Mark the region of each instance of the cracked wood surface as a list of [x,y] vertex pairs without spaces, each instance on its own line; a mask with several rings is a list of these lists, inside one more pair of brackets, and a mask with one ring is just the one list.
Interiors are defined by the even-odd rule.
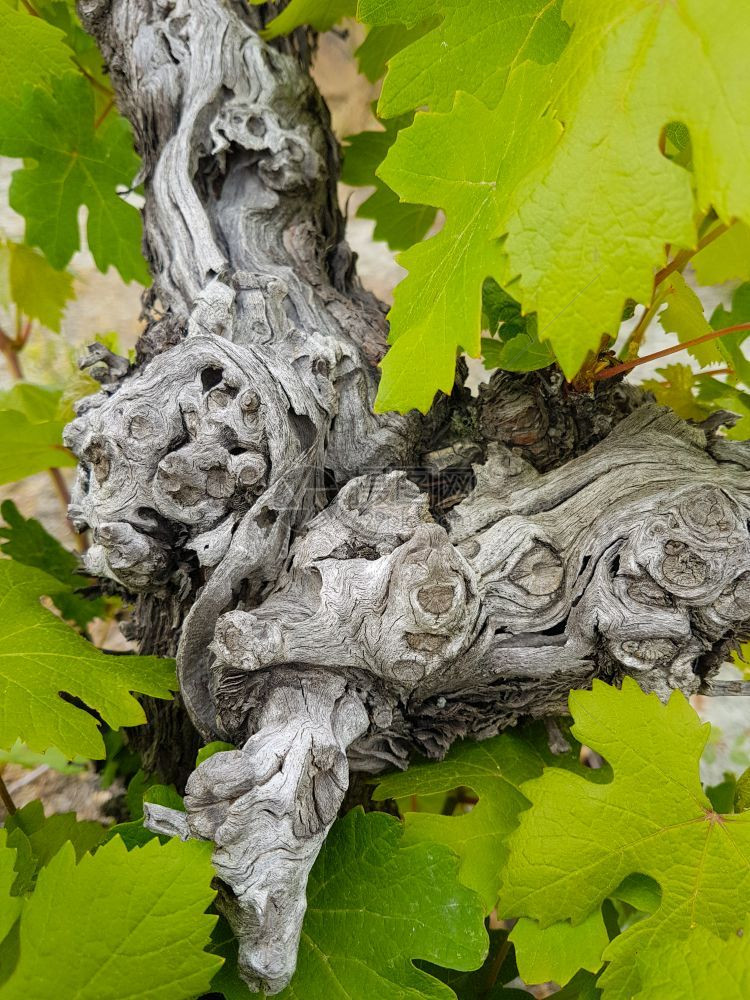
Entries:
[[89,359],[103,391],[83,401],[65,439],[81,460],[70,515],[94,534],[86,568],[151,601],[149,616],[177,633],[181,694],[200,735],[237,745],[204,761],[188,781],[184,814],[149,805],[148,822],[156,831],[213,840],[221,904],[240,941],[240,970],[251,987],[279,992],[294,974],[308,873],[348,788],[349,772],[404,766],[413,751],[438,759],[457,737],[486,738],[522,719],[558,714],[570,688],[631,675],[661,697],[707,685],[730,644],[750,628],[750,449],[717,436],[716,428],[689,426],[627,386],[606,385],[592,397],[572,397],[554,372],[525,378],[497,374],[477,402],[458,390],[426,416],[374,415],[378,360],[385,349],[384,309],[358,283],[334,195],[339,156],[324,107],[292,42],[269,46],[257,35],[264,11],[234,0],[78,0],[82,20],[99,42],[143,160],[145,247],[155,281],[135,369],[99,350]]

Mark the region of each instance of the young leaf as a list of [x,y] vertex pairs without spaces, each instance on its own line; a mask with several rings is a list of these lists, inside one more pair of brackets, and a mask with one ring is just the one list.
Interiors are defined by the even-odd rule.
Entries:
[[[269,40],[291,32],[302,25],[307,25],[319,31],[326,31],[345,17],[352,17],[356,14],[357,0],[292,0],[281,13],[271,21],[263,34]],[[264,0],[251,0],[255,5],[264,2]]]
[[[66,43],[72,52],[78,67],[99,85],[95,90],[97,106],[103,108],[113,95],[105,69],[102,54],[94,38],[83,29],[77,17],[75,0],[34,0],[34,8],[48,24],[52,24],[64,33]],[[118,114],[113,108],[109,113]],[[107,90],[111,91],[108,97]]]
[[[703,306],[698,296],[687,284],[681,274],[675,272],[663,284],[660,291],[660,297],[666,306],[659,315],[659,321],[666,333],[676,334],[680,344],[712,332],[712,328],[704,315]],[[687,347],[688,353],[703,367],[720,363],[722,359],[718,340]]]
[[519,785],[540,773],[549,756],[541,753],[540,742],[521,738],[518,734],[507,733],[480,743],[468,741],[455,745],[442,762],[411,766],[406,772],[393,774],[380,781],[373,795],[375,801],[414,795],[426,795],[448,791],[459,786],[468,786],[478,795],[479,801],[467,814],[455,817],[413,812],[406,813],[404,843],[439,843],[451,848],[461,859],[460,878],[481,896],[488,914],[496,903],[502,868],[507,855],[506,841],[527,801],[519,790]]
[[724,233],[706,246],[693,257],[691,263],[698,281],[702,285],[723,284],[732,280],[750,280],[750,226],[736,220]]
[[50,76],[63,74],[74,69],[72,61],[72,53],[65,43],[64,33],[41,19],[30,15],[27,11],[15,9],[15,5],[4,0],[0,5],[0,95],[7,101],[18,101],[27,86],[41,83]]
[[539,341],[533,332],[524,332],[511,337],[506,341],[482,337],[481,345],[484,367],[491,370],[498,368],[508,371],[519,372],[535,371],[548,366],[554,362],[554,356],[547,342]]
[[6,273],[4,279],[0,278],[0,304],[6,308],[14,304],[20,314],[32,319],[37,319],[50,330],[59,333],[62,316],[67,302],[74,298],[72,274],[52,268],[45,257],[33,248],[11,241],[0,245],[0,266]]
[[601,910],[595,910],[579,924],[573,925],[566,921],[558,922],[542,929],[537,921],[526,918],[520,918],[508,936],[514,945],[519,974],[528,985],[552,981],[565,985],[580,969],[596,972],[601,968],[603,952],[609,941]]
[[[376,407],[381,411],[414,407],[426,412],[437,390],[449,393],[453,385],[456,355],[459,348],[476,357],[480,353],[481,295],[484,278],[501,273],[505,257],[498,237],[503,216],[519,183],[549,145],[556,142],[560,127],[551,120],[541,121],[536,103],[546,70],[528,63],[519,70],[520,85],[507,91],[497,109],[490,113],[477,99],[460,93],[450,114],[417,114],[413,126],[401,132],[378,173],[405,201],[420,201],[446,210],[446,224],[439,234],[401,254],[398,261],[411,272],[396,289],[394,305],[390,313],[392,346],[382,363],[383,377]],[[513,129],[525,136],[524,150],[513,150]],[[503,131],[500,122],[513,121],[513,128]]]
[[49,534],[38,520],[23,517],[13,502],[7,499],[0,506],[0,513],[5,523],[0,523],[0,551],[17,562],[43,570],[62,584],[57,591],[49,595],[65,619],[74,621],[82,629],[96,617],[104,617],[108,611],[106,601],[101,598],[88,599],[77,592],[92,582],[78,573],[79,563],[77,556],[63,547],[58,540]]
[[96,130],[92,89],[84,77],[70,73],[54,80],[52,93],[39,88],[26,91],[18,103],[0,99],[0,154],[37,161],[35,166],[27,164],[13,175],[9,204],[26,219],[26,241],[39,246],[55,269],[63,269],[80,246],[78,212],[82,204],[88,208],[88,244],[98,268],[103,271],[114,265],[125,281],[148,281],[147,269],[140,250],[141,226],[138,211],[119,196],[118,188],[129,188],[138,169],[138,159],[132,148],[132,137],[125,119],[110,115]]
[[543,776],[521,787],[532,803],[510,840],[510,857],[501,893],[504,915],[532,916],[544,926],[566,918],[577,924],[596,909],[627,875],[636,872],[652,877],[662,888],[661,903],[656,912],[628,928],[611,942],[603,956],[609,964],[599,981],[605,1000],[622,1000],[636,993],[640,983],[635,957],[658,963],[661,949],[674,938],[684,939],[693,926],[707,927],[725,937],[737,930],[745,916],[750,880],[750,814],[718,815],[701,788],[698,763],[709,733],[683,695],[675,691],[666,706],[640,690],[636,682],[626,677],[621,692],[597,680],[591,692],[573,692],[570,697],[574,736],[607,759],[615,774],[611,783],[598,783],[560,769],[548,769]]
[[0,393],[0,484],[14,481],[50,468],[75,467],[76,459],[61,443],[64,422],[56,419],[35,422],[18,409],[4,407],[10,394]]
[[370,28],[364,41],[355,52],[360,72],[373,84],[382,77],[386,71],[388,62],[395,54],[420,37],[436,23],[436,18],[431,18],[408,28],[401,24],[383,25]]
[[457,881],[458,862],[451,852],[438,843],[402,844],[402,826],[391,817],[378,813],[367,814],[356,808],[333,827],[311,873],[307,891],[308,907],[302,934],[297,970],[290,986],[279,995],[284,1000],[328,1000],[332,995],[353,1000],[451,1000],[452,991],[411,963],[416,957],[452,969],[466,970],[480,967],[488,947],[479,897]]
[[0,746],[9,747],[19,738],[32,749],[41,752],[53,745],[69,757],[79,755],[95,758],[104,757],[104,746],[94,716],[61,697],[61,693],[80,700],[93,709],[113,728],[145,722],[143,708],[129,692],[136,691],[160,698],[169,698],[175,685],[173,661],[152,657],[108,655],[92,645],[39,603],[40,597],[54,592],[59,586],[59,582],[39,570],[4,559],[0,564]]
[[[664,262],[664,244],[691,248],[697,243],[695,194],[700,206],[713,205],[720,220],[750,222],[750,180],[738,167],[737,150],[750,144],[750,126],[745,111],[750,102],[750,78],[745,69],[750,27],[739,29],[733,1],[696,0],[689,8],[629,1],[616,6],[568,0],[563,11],[575,28],[558,62],[547,69],[526,62],[510,72],[499,107],[491,111],[459,94],[450,114],[421,116],[398,136],[380,175],[403,198],[435,204],[436,188],[444,182],[446,161],[464,196],[439,203],[449,214],[445,233],[403,255],[410,274],[398,288],[392,318],[393,357],[385,362],[380,407],[422,407],[435,388],[451,387],[449,355],[458,347],[477,354],[476,289],[489,272],[505,283],[513,279],[525,312],[537,312],[540,339],[549,339],[566,377],[572,378],[605,334],[617,334],[625,300],[650,301],[655,268]],[[694,174],[662,155],[657,138],[665,125],[679,120],[691,131]],[[499,175],[497,150],[511,175]],[[529,88],[529,67],[539,70]],[[402,375],[410,366],[417,378]],[[456,215],[455,200],[465,207]]]
[[211,884],[210,844],[194,841],[183,843],[175,839],[162,846],[156,839],[130,853],[116,837],[92,855],[86,854],[77,865],[72,844],[66,844],[40,873],[35,890],[23,907],[20,926],[20,959],[3,990],[3,1000],[19,1000],[48,995],[52,983],[57,996],[91,1000],[187,1000],[206,991],[221,960],[205,951],[216,917],[204,913],[214,896]]
[[561,18],[562,0],[517,0],[511,5],[489,0],[474,0],[470,3],[445,0],[416,3],[412,0],[359,0],[358,17],[367,23],[378,26],[399,22],[413,27],[430,16],[441,16],[440,22],[392,57],[379,102],[379,114],[386,119],[425,106],[434,111],[450,111],[456,91],[461,91],[476,96],[491,108],[499,100],[512,65],[528,60],[546,64],[558,59],[568,39],[570,29]]
[[23,904],[22,900],[16,896],[11,894],[11,890],[16,879],[16,851],[7,845],[8,833],[7,829],[0,829],[0,943],[4,939],[20,914]]
[[741,937],[734,935],[725,942],[702,927],[696,927],[685,940],[673,941],[659,954],[658,961],[653,961],[651,956],[637,959],[642,987],[633,1000],[663,1000],[673,997],[683,1000],[720,1000],[745,1000],[750,994],[750,926],[746,925]]
[[395,139],[399,129],[410,123],[411,116],[387,122],[383,132],[368,131],[347,137],[341,180],[353,186],[375,186],[375,192],[358,207],[356,215],[376,221],[374,239],[385,241],[394,250],[404,249],[421,240],[426,234],[434,221],[436,213],[434,208],[400,202],[398,197],[375,173]]
[[668,406],[684,419],[688,419],[700,422],[708,417],[710,410],[699,402],[694,393],[696,375],[689,365],[677,363],[656,370],[663,380],[649,379],[642,381],[643,388],[653,393],[658,403]]
[[728,437],[739,440],[746,440],[750,435],[750,393],[743,391],[737,387],[713,377],[702,377],[698,382],[698,402],[711,410],[723,409],[735,414],[739,417],[739,421],[730,429],[726,432]]
[[42,754],[31,751],[22,742],[17,740],[9,750],[0,749],[0,766],[7,764],[13,764],[31,770],[41,766],[63,774],[79,773],[86,768],[87,764],[85,758],[79,757],[70,760],[58,750],[52,746]]
[[[750,322],[750,282],[745,282],[734,291],[730,310],[726,310],[722,305],[717,306],[712,314],[710,322],[711,328],[718,330],[744,323]],[[733,371],[735,376],[750,388],[750,361],[745,355],[743,348],[745,342],[750,335],[750,329],[722,336],[717,342],[723,356]]]
[[31,890],[40,870],[48,865],[52,859],[65,844],[72,843],[77,860],[101,843],[106,835],[107,829],[99,823],[88,821],[79,821],[74,812],[53,814],[45,818],[43,805],[39,800],[34,800],[6,819],[5,826],[8,832],[8,846],[18,849],[18,859],[23,863],[15,865],[18,876],[14,889],[15,894],[25,893]]

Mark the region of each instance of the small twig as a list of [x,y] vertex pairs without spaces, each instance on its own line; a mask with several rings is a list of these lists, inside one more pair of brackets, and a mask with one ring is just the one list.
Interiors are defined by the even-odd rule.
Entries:
[[13,815],[17,812],[17,808],[2,777],[2,769],[0,769],[0,799],[9,815]]
[[24,377],[23,372],[18,355],[18,350],[13,341],[5,332],[0,329],[0,351],[5,357],[12,374],[16,380],[22,380]]
[[728,230],[728,225],[720,224],[699,240],[695,248],[678,252],[672,260],[655,274],[650,305],[646,307],[636,326],[629,336],[622,351],[621,356],[626,363],[635,357],[640,347],[647,329],[650,323],[661,304],[656,295],[657,290],[660,284],[673,273],[682,271],[690,260],[699,252]]
[[720,224],[713,229],[700,240],[694,249],[690,250],[682,250],[666,265],[656,273],[654,281],[655,288],[675,271],[682,271],[692,257],[726,232],[729,227],[725,224]]
[[488,997],[492,991],[495,985],[504,962],[508,954],[511,944],[509,937],[507,936],[495,955],[489,968],[486,981],[480,995],[483,997]]
[[750,330],[750,323],[742,323],[718,330],[648,355],[629,360],[605,369],[594,374],[593,379],[598,380],[610,378],[622,373],[627,372],[640,365],[681,351],[735,332]]
[[94,129],[97,130],[113,109],[115,105],[114,99],[111,99],[106,106],[102,112],[96,120],[94,125]]
[[695,373],[695,377],[711,377],[724,374],[732,376],[736,373],[733,368],[726,367],[725,368],[713,369]]
[[90,73],[86,69],[80,62],[79,60],[74,58],[72,61],[76,67],[95,89],[108,96],[113,98],[114,91],[110,88],[104,85],[99,81]]

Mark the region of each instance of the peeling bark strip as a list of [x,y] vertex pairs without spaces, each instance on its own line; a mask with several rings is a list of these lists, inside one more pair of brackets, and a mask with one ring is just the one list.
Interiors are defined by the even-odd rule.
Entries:
[[[70,511],[76,523],[94,531],[87,569],[175,609],[187,602],[178,651],[181,692],[193,721],[206,739],[224,738],[240,748],[209,757],[189,778],[184,814],[148,805],[151,829],[214,841],[221,903],[240,940],[240,969],[251,986],[278,993],[294,972],[308,873],[347,790],[350,769],[373,772],[404,764],[413,750],[439,758],[457,737],[487,738],[522,718],[559,714],[569,688],[630,675],[662,697],[708,684],[730,643],[750,630],[750,446],[727,442],[613,385],[590,403],[565,406],[551,393],[537,408],[530,383],[499,375],[477,404],[443,401],[429,418],[373,415],[377,360],[384,350],[383,309],[358,284],[336,204],[337,153],[325,107],[293,52],[269,47],[258,38],[259,10],[233,0],[78,0],[82,18],[101,46],[144,162],[146,250],[155,280],[151,320],[140,344],[138,370],[96,352],[103,392],[82,402],[65,438],[81,460]],[[432,488],[436,478],[453,472],[469,478],[458,494]]]

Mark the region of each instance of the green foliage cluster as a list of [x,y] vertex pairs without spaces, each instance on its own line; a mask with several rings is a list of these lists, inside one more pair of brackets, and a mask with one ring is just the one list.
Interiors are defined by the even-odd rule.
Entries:
[[[308,24],[322,31],[355,15],[369,30],[356,55],[367,79],[382,82],[377,129],[348,139],[343,180],[375,190],[359,209],[410,272],[397,291],[379,401],[381,409],[428,408],[437,390],[451,390],[457,351],[483,357],[487,367],[527,372],[555,364],[585,392],[616,363],[637,364],[652,320],[686,352],[646,383],[657,398],[691,420],[728,408],[741,418],[730,434],[746,437],[750,428],[750,366],[742,350],[750,329],[750,189],[741,152],[750,145],[746,24],[737,0],[601,3],[578,0],[291,0],[265,32],[270,39]],[[311,874],[298,971],[283,1000],[519,1000],[529,984],[552,983],[559,1000],[702,1000],[749,995],[750,774],[728,775],[719,787],[703,789],[698,769],[709,731],[680,694],[663,705],[628,682],[620,692],[596,682],[592,691],[571,695],[567,753],[553,754],[544,727],[528,726],[480,744],[459,744],[443,760],[380,779],[374,800],[396,802],[400,817],[356,810],[336,823]],[[0,1000],[55,995],[92,1000],[243,1000],[249,993],[236,974],[236,942],[215,911],[209,845],[156,837],[141,825],[144,800],[182,808],[177,792],[144,773],[118,730],[145,722],[135,693],[169,699],[176,683],[171,661],[104,651],[93,640],[102,621],[117,621],[123,608],[79,572],[79,557],[8,501],[0,507],[0,766],[80,771],[101,760],[101,782],[129,781],[119,821],[113,826],[45,813],[39,801],[7,814],[0,836]],[[60,442],[72,398],[97,387],[82,379],[47,387],[23,381],[22,358],[29,341],[59,334],[75,287],[70,262],[82,243],[81,218],[97,267],[146,284],[138,215],[130,197],[139,166],[96,47],[78,24],[72,0],[0,0],[0,155],[17,158],[9,204],[25,218],[25,241],[0,241],[0,348],[17,383],[0,394],[0,483],[75,464]],[[692,285],[721,285],[737,283],[731,303],[706,316]],[[211,743],[198,760],[224,747]]]

